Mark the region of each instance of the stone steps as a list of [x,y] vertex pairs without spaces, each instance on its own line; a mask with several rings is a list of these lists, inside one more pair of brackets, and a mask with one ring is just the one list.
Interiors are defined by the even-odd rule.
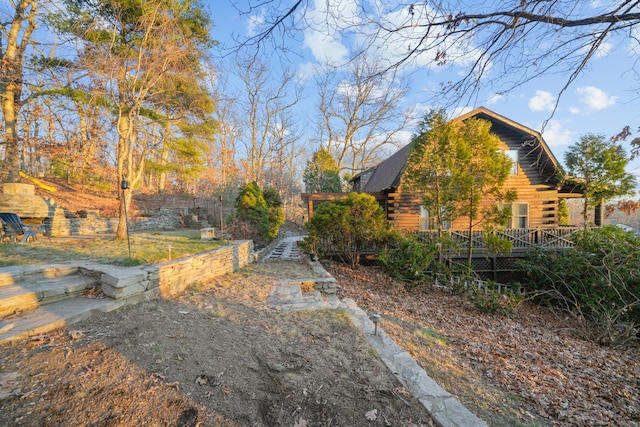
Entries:
[[2,286],[14,285],[20,282],[34,282],[38,280],[66,276],[78,273],[80,269],[78,265],[68,264],[53,264],[49,265],[20,265],[0,268],[0,290]]
[[86,291],[98,285],[96,278],[76,274],[51,278],[44,278],[34,281],[18,281],[17,283],[0,287],[0,319],[20,311],[25,312],[33,310],[44,305],[79,296]]
[[122,306],[124,302],[109,298],[90,298],[82,295],[101,285],[95,275],[87,274],[77,265],[47,265],[39,265],[4,267],[0,271],[0,344],[18,341],[31,336],[49,332],[84,319],[96,310],[109,311]]
[[97,311],[108,312],[116,309],[127,303],[109,298],[93,299],[82,297],[76,297],[46,305],[20,316],[0,321],[0,345],[19,341],[35,335],[43,334],[83,320],[87,318]]

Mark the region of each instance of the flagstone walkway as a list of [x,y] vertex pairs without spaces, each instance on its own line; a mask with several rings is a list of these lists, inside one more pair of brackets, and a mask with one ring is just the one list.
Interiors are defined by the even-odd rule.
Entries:
[[[272,309],[287,311],[330,309],[344,309],[355,326],[360,328],[370,344],[380,356],[381,360],[398,379],[422,404],[429,412],[438,426],[457,427],[487,427],[486,423],[468,410],[455,396],[443,389],[431,378],[426,373],[419,364],[384,332],[384,321],[377,328],[371,318],[376,314],[368,314],[363,310],[350,298],[339,299],[335,293],[337,287],[334,278],[316,261],[309,261],[317,278],[290,280],[282,280],[279,285],[272,287],[267,302]],[[304,255],[297,243],[302,236],[285,237],[263,260],[281,260],[302,259]],[[314,283],[315,292],[302,292],[300,287]]]

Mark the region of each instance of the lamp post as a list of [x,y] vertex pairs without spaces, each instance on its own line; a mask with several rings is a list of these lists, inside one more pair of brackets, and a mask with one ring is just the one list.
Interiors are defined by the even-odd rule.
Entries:
[[121,187],[123,200],[125,217],[125,222],[127,238],[128,248],[129,260],[131,260],[131,249],[129,231],[128,225],[127,204],[126,199],[125,190],[129,189],[129,184],[125,176],[122,176]]
[[382,320],[381,315],[376,313],[371,316],[371,319],[374,324],[374,335],[376,335],[377,337],[378,325]]
[[219,196],[220,208],[220,224],[221,234],[220,238],[224,240],[224,230],[223,211],[223,207],[222,202],[223,204],[223,199],[222,195]]

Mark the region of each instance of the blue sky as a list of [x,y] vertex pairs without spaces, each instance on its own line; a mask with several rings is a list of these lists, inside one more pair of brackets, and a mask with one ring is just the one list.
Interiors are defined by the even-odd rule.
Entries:
[[[481,105],[537,131],[543,131],[543,136],[558,159],[562,162],[566,148],[579,140],[580,136],[589,133],[602,134],[609,137],[617,133],[627,124],[634,130],[640,128],[639,81],[633,70],[634,64],[640,53],[638,42],[633,43],[630,37],[617,39],[612,37],[602,47],[587,69],[565,92],[554,115],[550,118],[558,93],[566,81],[566,76],[552,75],[536,79],[504,95],[498,96],[490,91],[482,92],[475,103],[449,112],[454,116],[467,110]],[[349,56],[356,36],[352,33],[336,33],[321,25],[315,31],[307,30],[299,34],[296,40],[288,40],[288,47],[298,55],[288,55],[288,66],[303,75],[324,59],[343,61]],[[434,89],[441,82],[456,79],[465,68],[465,60],[461,59],[450,67],[441,68],[435,67],[426,60],[417,62],[407,77],[411,82],[412,91],[405,101],[407,106],[414,105],[422,112],[440,105],[426,104],[425,100],[431,98]],[[234,42],[229,38],[232,33],[241,37],[251,33],[254,23],[262,21],[259,9],[247,15],[240,15],[228,0],[218,1],[204,0],[205,7],[208,7],[215,24],[212,35],[225,46],[231,46]],[[335,0],[340,6],[341,18],[348,19],[355,14],[356,1]],[[392,58],[399,45],[394,47],[392,43],[377,47],[378,54]],[[586,14],[602,5],[600,0],[580,2]],[[307,17],[322,16],[324,0],[316,0],[317,10],[308,13]],[[314,102],[310,99],[306,107],[308,114],[313,114]],[[629,169],[640,176],[640,169],[635,161]],[[245,7],[245,0],[235,0],[239,8]],[[272,56],[271,60],[283,62],[282,57]],[[407,138],[414,129],[408,129],[406,134]],[[543,130],[543,123],[549,119]]]

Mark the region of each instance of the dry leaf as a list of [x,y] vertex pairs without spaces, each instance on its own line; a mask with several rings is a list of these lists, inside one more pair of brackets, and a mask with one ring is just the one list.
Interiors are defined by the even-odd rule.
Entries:
[[365,418],[369,421],[376,421],[378,416],[378,411],[377,409],[373,409],[365,414]]
[[[450,372],[440,361],[455,359],[469,366],[468,375],[485,379],[502,390],[516,394],[532,404],[522,408],[522,418],[526,420],[540,416],[563,425],[612,425],[617,420],[639,419],[640,396],[637,392],[637,380],[640,367],[636,348],[606,348],[580,338],[576,333],[581,327],[578,319],[557,313],[531,303],[525,303],[513,318],[479,314],[465,295],[455,295],[446,289],[427,286],[409,293],[399,284],[388,277],[380,267],[361,267],[355,271],[339,264],[332,264],[326,267],[340,285],[339,297],[353,299],[361,308],[389,315],[385,330],[399,345],[409,351],[419,364],[444,372]],[[437,345],[419,346],[414,344],[416,330],[424,331],[425,342],[437,342]],[[484,393],[487,400],[492,398],[487,389],[478,389],[475,393]],[[394,317],[403,321],[396,323]]]
[[305,419],[301,418],[295,422],[293,426],[294,427],[308,427],[308,423]]
[[86,378],[90,376],[94,373],[93,369],[90,367],[87,368],[87,369],[79,374],[77,375],[81,378]]
[[79,339],[83,337],[83,332],[75,330],[71,330],[73,331],[69,331],[69,336],[73,339]]
[[166,376],[160,373],[155,373],[155,372],[151,374],[150,378],[155,381],[158,379],[163,380],[167,379],[166,378]]
[[201,375],[197,377],[195,381],[197,385],[203,386],[208,384],[208,379],[207,381],[206,375]]

